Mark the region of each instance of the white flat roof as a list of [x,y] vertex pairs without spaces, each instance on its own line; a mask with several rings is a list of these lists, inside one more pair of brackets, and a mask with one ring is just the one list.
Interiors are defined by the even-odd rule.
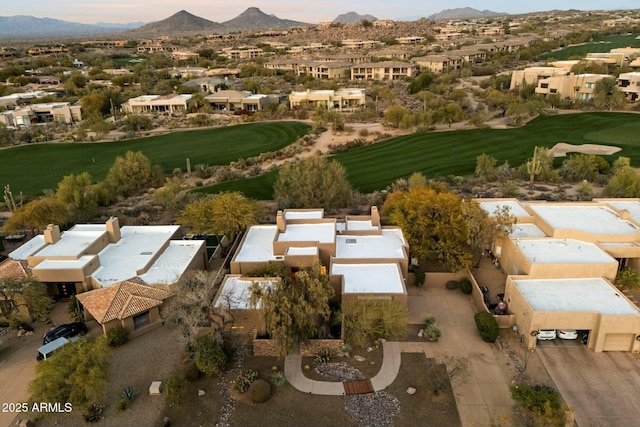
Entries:
[[514,225],[513,230],[509,237],[513,238],[530,237],[547,237],[545,233],[538,227],[534,224],[530,223],[523,223]]
[[287,224],[286,228],[284,233],[279,233],[277,239],[279,241],[316,241],[322,243],[334,243],[336,236],[336,222],[327,222],[329,223],[305,224]]
[[510,210],[510,214],[516,217],[530,217],[531,215],[518,201],[510,200],[506,200],[483,201],[480,199],[476,199],[482,209],[486,211],[490,217],[493,216],[498,208],[504,206],[508,206]]
[[591,243],[572,239],[522,239],[515,242],[516,246],[524,255],[528,259],[534,264],[605,264],[609,263],[617,265],[617,261],[597,246]]
[[61,239],[54,244],[50,244],[46,246],[34,255],[41,257],[75,256],[77,256],[83,252],[106,232],[104,225],[101,231],[95,230],[77,230],[71,229],[61,234]]
[[515,284],[534,310],[539,311],[595,312],[599,312],[605,315],[640,315],[637,308],[621,295],[619,291],[602,278],[584,278],[580,279],[522,279],[514,280]]
[[284,213],[285,219],[295,220],[298,219],[321,219],[324,217],[324,213],[323,209],[319,209],[315,210],[285,210]]
[[346,223],[346,229],[349,230],[377,230],[378,228],[377,226],[373,226],[371,220],[348,220]]
[[609,200],[605,200],[604,203],[608,204],[618,211],[625,210],[629,211],[631,217],[635,222],[640,223],[640,201],[634,200],[615,200],[617,201]]
[[288,247],[287,250],[286,254],[289,255],[318,255],[319,251],[317,247]]
[[581,205],[577,206],[565,205],[551,205],[543,204],[529,206],[537,215],[555,229],[564,230],[573,229],[595,234],[609,234],[620,235],[636,233],[638,229],[636,225],[628,221],[621,220],[616,212],[607,207],[598,205],[590,206]]
[[87,264],[94,259],[95,255],[87,255],[83,256],[76,260],[45,260],[41,262],[36,266],[32,268],[33,271],[46,270],[51,270],[58,269],[62,270],[71,269],[82,269]]
[[187,269],[197,254],[206,243],[204,240],[171,240],[169,245],[151,267],[143,274],[139,276],[145,283],[150,284],[160,283],[161,284],[175,284]]
[[400,229],[383,229],[381,235],[341,235],[337,236],[336,247],[336,258],[352,259],[359,258],[387,258],[398,259],[407,257],[404,250],[405,242],[402,233]]
[[9,253],[9,257],[14,260],[27,260],[27,258],[40,250],[46,245],[43,235],[37,235],[13,251]]
[[221,307],[233,309],[257,309],[261,308],[261,304],[259,300],[254,308],[250,304],[251,290],[251,286],[254,280],[260,286],[264,288],[275,286],[278,284],[276,279],[253,278],[251,281],[239,275],[227,275],[223,281],[219,298],[216,300],[215,307]]
[[405,293],[404,283],[401,271],[398,265],[394,263],[372,264],[338,264],[334,263],[331,267],[331,275],[343,275],[343,293],[355,294],[358,293],[381,293],[385,294],[392,293]]
[[121,239],[117,242],[109,245],[99,253],[101,266],[94,273],[92,277],[105,287],[136,276],[136,271],[144,268],[157,253],[162,250],[169,240],[178,230],[180,226],[174,225],[172,226],[126,226],[121,228]]
[[273,249],[273,243],[278,232],[276,225],[259,225],[255,226],[251,226],[246,234],[244,241],[237,252],[234,260],[238,262],[257,261],[268,261],[275,260]]

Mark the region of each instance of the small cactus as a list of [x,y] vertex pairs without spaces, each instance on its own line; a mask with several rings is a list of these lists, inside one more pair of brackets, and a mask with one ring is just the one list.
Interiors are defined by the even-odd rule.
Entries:
[[135,390],[132,386],[128,386],[122,390],[121,395],[122,398],[128,401],[133,401],[138,396],[139,392]]

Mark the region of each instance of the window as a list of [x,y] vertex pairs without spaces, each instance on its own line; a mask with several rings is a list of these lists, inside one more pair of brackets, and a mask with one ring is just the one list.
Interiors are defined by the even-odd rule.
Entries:
[[540,87],[543,89],[547,89],[549,87],[548,83],[541,83]]
[[595,84],[593,83],[586,83],[585,86],[587,89],[593,89],[595,86]]
[[149,319],[149,311],[140,314],[133,317],[134,327],[134,329],[138,329],[149,324],[150,320]]

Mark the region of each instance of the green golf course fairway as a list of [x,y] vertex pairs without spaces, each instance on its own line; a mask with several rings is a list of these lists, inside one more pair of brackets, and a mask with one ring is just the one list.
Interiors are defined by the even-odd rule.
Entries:
[[[407,177],[414,172],[421,172],[427,177],[474,174],[477,156],[485,153],[497,158],[499,166],[507,160],[511,166],[518,166],[530,159],[535,146],[551,147],[557,143],[611,145],[621,147],[621,151],[612,156],[603,156],[610,162],[620,156],[630,157],[633,165],[640,165],[640,115],[631,113],[579,113],[538,117],[523,127],[506,129],[476,129],[459,131],[422,133],[393,138],[382,142],[354,149],[331,157],[344,165],[350,182],[357,191],[367,193],[382,189],[397,179]],[[217,193],[221,191],[240,191],[251,198],[267,200],[273,198],[272,189],[277,172],[272,172],[258,177],[223,183],[197,190],[208,193]]]
[[258,155],[263,152],[274,151],[290,145],[310,130],[310,126],[299,122],[265,122],[201,130],[173,132],[169,134],[139,139],[113,142],[93,143],[60,143],[25,145],[0,150],[0,182],[2,186],[9,184],[14,194],[22,193],[29,196],[40,195],[44,189],[55,189],[58,183],[65,175],[89,172],[95,182],[103,179],[117,156],[122,156],[128,151],[141,151],[149,158],[152,164],[160,164],[166,172],[171,172],[175,167],[186,171],[186,159],[189,158],[192,169],[196,164],[224,165],[239,159]]

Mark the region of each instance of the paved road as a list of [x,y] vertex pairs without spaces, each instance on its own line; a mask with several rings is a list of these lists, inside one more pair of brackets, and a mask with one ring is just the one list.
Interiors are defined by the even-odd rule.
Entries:
[[640,393],[640,361],[630,353],[618,352],[594,353],[583,346],[545,345],[537,348],[538,354],[565,400],[574,414],[575,420],[579,427],[635,427],[640,425],[640,401],[637,397]]
[[7,355],[0,363],[0,404],[0,427],[8,427],[16,416],[16,412],[5,412],[13,408],[5,406],[14,403],[26,402],[29,396],[28,389],[28,384],[35,376],[35,372],[37,348],[42,344],[38,341],[34,341]]

